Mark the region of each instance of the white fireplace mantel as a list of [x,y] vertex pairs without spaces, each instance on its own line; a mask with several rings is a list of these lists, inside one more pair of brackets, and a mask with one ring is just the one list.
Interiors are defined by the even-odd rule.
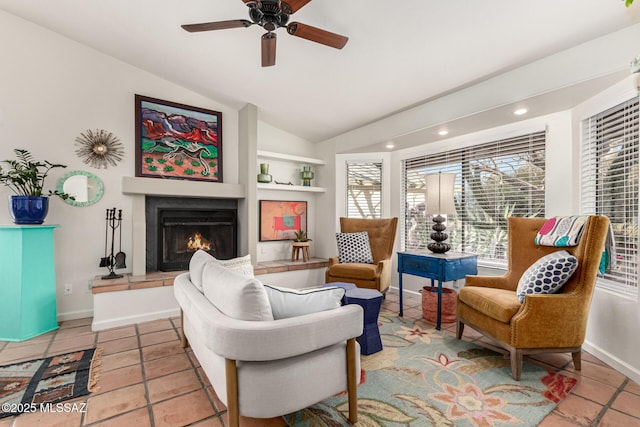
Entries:
[[231,184],[196,181],[150,178],[122,177],[122,194],[133,195],[133,203],[132,226],[133,230],[132,251],[132,276],[140,276],[146,274],[146,239],[145,196],[188,197],[243,199],[247,196],[244,184]]
[[232,184],[170,179],[123,177],[122,182],[122,194],[139,195],[165,196],[172,197],[193,197],[216,198],[229,198],[242,199],[246,197],[246,193],[245,186],[241,184]]

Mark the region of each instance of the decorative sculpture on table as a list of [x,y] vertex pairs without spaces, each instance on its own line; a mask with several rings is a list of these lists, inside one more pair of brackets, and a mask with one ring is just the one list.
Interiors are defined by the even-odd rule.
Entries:
[[454,198],[454,186],[456,174],[450,173],[436,173],[425,175],[426,185],[426,206],[425,215],[429,216],[433,216],[434,225],[431,227],[434,231],[430,236],[433,241],[427,245],[427,248],[434,253],[445,253],[451,249],[450,244],[444,242],[448,239],[448,233],[442,233],[447,229],[444,223],[447,219],[441,215],[456,214]]

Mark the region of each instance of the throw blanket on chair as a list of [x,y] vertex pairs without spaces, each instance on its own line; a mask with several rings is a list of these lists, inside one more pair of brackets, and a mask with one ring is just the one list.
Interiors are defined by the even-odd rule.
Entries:
[[615,269],[617,256],[615,247],[614,232],[612,225],[610,221],[606,240],[605,243],[605,248],[601,260],[599,270],[599,274],[605,274],[605,272],[609,272]]
[[[566,217],[553,217],[548,219],[539,231],[535,239],[535,243],[539,245],[561,247],[575,246],[578,244],[588,216],[568,216]],[[599,273],[603,274],[608,271],[612,271],[615,267],[616,259],[615,245],[613,229],[610,222],[603,254],[600,262]]]
[[535,239],[536,244],[544,246],[554,246],[559,247],[576,246],[579,241],[588,216],[570,216],[568,217],[553,217],[548,219],[538,233]]

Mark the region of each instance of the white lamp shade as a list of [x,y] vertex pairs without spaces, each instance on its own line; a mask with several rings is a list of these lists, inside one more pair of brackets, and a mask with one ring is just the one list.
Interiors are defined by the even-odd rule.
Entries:
[[452,173],[436,173],[425,175],[426,187],[426,215],[451,214],[456,214],[454,198],[454,187],[456,174]]

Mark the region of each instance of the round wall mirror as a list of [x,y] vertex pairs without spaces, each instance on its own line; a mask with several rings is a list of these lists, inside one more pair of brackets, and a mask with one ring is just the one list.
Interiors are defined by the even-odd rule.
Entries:
[[63,200],[68,204],[79,207],[88,206],[93,204],[100,200],[104,191],[104,187],[102,181],[91,172],[81,171],[72,171],[59,178],[57,185],[57,191],[69,194],[76,200],[67,199]]

